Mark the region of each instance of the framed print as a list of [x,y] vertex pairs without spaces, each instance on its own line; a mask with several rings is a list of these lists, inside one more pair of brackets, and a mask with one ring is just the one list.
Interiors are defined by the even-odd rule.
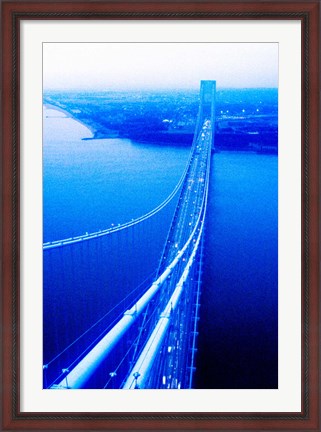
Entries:
[[150,430],[320,430],[319,242],[319,41],[320,1],[230,2],[56,2],[2,1],[2,192],[3,382],[2,430]]

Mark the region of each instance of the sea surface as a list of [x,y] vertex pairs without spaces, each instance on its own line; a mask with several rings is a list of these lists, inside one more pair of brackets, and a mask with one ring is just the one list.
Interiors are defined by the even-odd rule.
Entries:
[[162,147],[149,144],[134,143],[129,140],[117,139],[83,140],[93,136],[90,130],[61,111],[45,108],[44,115],[43,176],[44,242],[67,238],[104,229],[143,215],[157,206],[171,193],[183,173],[189,153],[188,148],[170,147]]
[[[277,388],[277,344],[278,218],[278,160],[276,155],[267,155],[248,152],[222,152],[213,154],[205,243],[205,255],[198,342],[197,368],[195,379],[195,388]],[[141,216],[161,203],[175,187],[184,170],[189,154],[189,148],[143,144],[121,139],[82,140],[92,136],[91,131],[61,111],[44,108],[44,137],[43,156],[44,242],[58,240],[108,228]],[[45,337],[51,338],[52,317],[46,316],[46,308],[54,308],[56,320],[61,308],[52,303],[59,301],[53,294],[53,288],[44,285],[45,313],[44,317]],[[99,315],[100,304],[98,300],[91,310],[92,315]],[[141,245],[150,243],[147,230],[145,236],[140,238]],[[45,346],[51,346],[47,339]],[[50,356],[55,352],[43,354]]]
[[237,152],[222,152],[214,155],[211,176],[205,243],[205,256],[199,332],[199,353],[195,384],[199,388],[277,388],[278,348],[277,334],[278,328],[278,198],[278,167],[277,156]]

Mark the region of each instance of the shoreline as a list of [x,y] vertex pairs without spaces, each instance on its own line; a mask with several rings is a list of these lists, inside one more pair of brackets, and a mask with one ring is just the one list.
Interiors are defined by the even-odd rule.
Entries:
[[[80,138],[84,141],[107,139],[126,139],[138,144],[148,144],[157,146],[186,147],[184,148],[191,147],[192,143],[192,138],[190,142],[186,142],[172,140],[170,139],[162,141],[162,138],[156,139],[146,139],[146,136],[138,137],[123,136],[117,131],[112,130],[108,133],[105,131],[100,130],[88,121],[89,122],[85,122],[76,117],[73,113],[66,109],[49,102],[42,103],[44,108],[57,111],[66,115],[66,118],[70,118],[77,122],[86,128],[92,135],[91,137],[86,137]],[[230,152],[244,152],[260,154],[267,154],[278,155],[278,148],[267,147],[263,146],[261,149],[253,147],[244,148],[240,147],[240,148],[232,146],[228,148],[225,145],[217,147],[216,152],[223,152],[225,151]]]

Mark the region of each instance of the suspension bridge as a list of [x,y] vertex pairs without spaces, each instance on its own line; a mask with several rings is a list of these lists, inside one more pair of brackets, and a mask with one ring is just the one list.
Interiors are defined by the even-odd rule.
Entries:
[[[197,336],[200,302],[204,233],[212,152],[214,148],[216,81],[201,81],[199,110],[189,159],[182,177],[173,191],[159,206],[141,217],[124,224],[80,236],[44,243],[43,247],[44,285],[44,337],[43,382],[44,388],[58,389],[102,388],[109,389],[184,389],[193,387],[193,376],[196,366]],[[141,238],[149,238],[148,245],[142,243]]]

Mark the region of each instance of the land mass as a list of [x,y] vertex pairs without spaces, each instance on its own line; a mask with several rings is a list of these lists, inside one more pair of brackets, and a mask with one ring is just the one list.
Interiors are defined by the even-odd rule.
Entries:
[[[93,137],[86,139],[126,138],[141,142],[145,142],[162,145],[171,145],[190,146],[193,138],[199,103],[199,91],[143,92],[86,92],[47,91],[44,95],[44,103],[57,108],[67,113],[88,127],[93,132]],[[277,153],[278,145],[278,94],[277,89],[226,89],[217,91],[216,104],[216,128],[215,145],[218,150],[242,150]]]

